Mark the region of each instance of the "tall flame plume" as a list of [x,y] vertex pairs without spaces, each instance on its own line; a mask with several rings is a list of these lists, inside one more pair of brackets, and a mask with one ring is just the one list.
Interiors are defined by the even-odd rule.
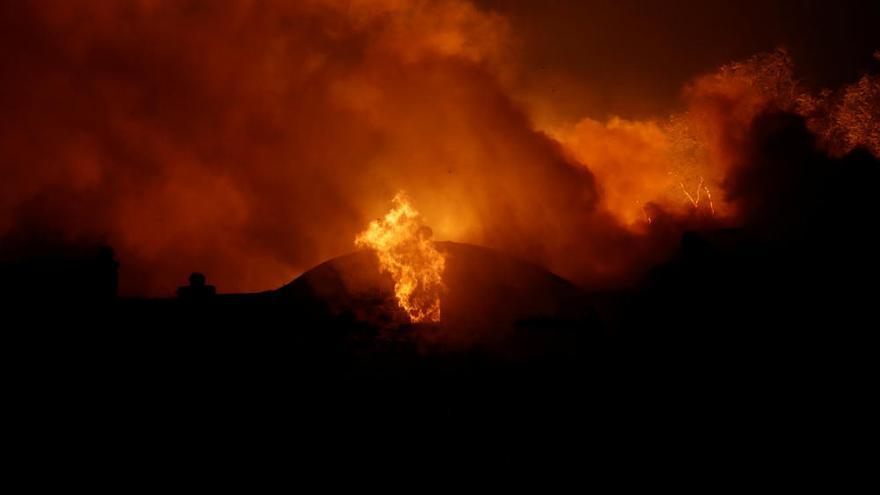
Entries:
[[393,200],[393,208],[382,218],[371,222],[368,228],[356,236],[355,245],[360,248],[370,248],[377,254],[381,271],[390,273],[394,281],[395,296],[401,308],[405,310],[412,322],[439,322],[441,317],[440,296],[445,287],[442,278],[446,257],[436,249],[433,243],[431,230],[423,223],[419,213],[403,193],[398,193]]

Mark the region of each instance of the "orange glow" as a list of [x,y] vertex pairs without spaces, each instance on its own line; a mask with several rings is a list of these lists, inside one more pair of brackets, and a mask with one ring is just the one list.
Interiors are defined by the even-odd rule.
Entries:
[[422,223],[420,214],[412,205],[403,193],[398,193],[393,200],[394,207],[381,219],[373,221],[366,230],[356,236],[355,245],[361,248],[367,247],[375,251],[378,257],[381,271],[390,273],[394,281],[395,296],[401,308],[407,312],[412,322],[439,322],[441,316],[440,295],[444,287],[442,276],[445,266],[445,255],[436,250],[433,243],[431,230]]
[[684,185],[683,183],[679,183],[681,189],[685,196],[694,208],[699,208],[701,203],[702,195],[705,195],[706,199],[706,203],[711,213],[714,215],[715,211],[714,206],[709,188],[705,185],[702,176],[696,189],[695,194],[691,194]]
[[630,120],[613,117],[605,123],[587,117],[573,125],[545,126],[544,130],[560,143],[568,155],[594,173],[601,190],[601,200],[605,209],[624,224],[652,223],[652,218],[643,210],[646,204],[656,204],[669,213],[684,214],[705,208],[714,216],[731,219],[736,213],[723,197],[713,198],[710,190],[723,190],[722,180],[733,169],[743,164],[742,150],[748,147],[744,141],[756,116],[768,110],[781,110],[801,115],[819,139],[819,144],[833,155],[840,156],[860,146],[880,157],[880,76],[864,75],[859,80],[836,91],[824,91],[815,95],[802,86],[795,76],[793,60],[785,50],[780,50],[758,54],[744,61],[730,63],[709,74],[697,78],[686,88],[687,109],[664,119]]
[[[848,86],[813,92],[799,84],[795,64],[783,50],[762,54],[693,79],[694,71],[725,58],[706,58],[672,78],[663,77],[671,67],[629,71],[645,64],[619,56],[621,46],[571,42],[561,30],[558,41],[524,29],[519,14],[471,0],[353,0],[176,2],[84,0],[80,2],[0,2],[0,67],[2,181],[0,185],[0,248],[26,250],[30,243],[109,244],[123,263],[120,293],[141,296],[168,295],[193,270],[203,271],[222,292],[250,292],[277,288],[312,266],[352,250],[351,241],[399,189],[410,192],[440,238],[490,247],[541,265],[587,288],[625,285],[678,246],[678,230],[709,222],[735,227],[742,221],[724,183],[727,175],[750,162],[749,131],[755,118],[773,108],[802,114],[821,145],[839,155],[861,146],[880,156],[880,77],[868,73]],[[680,102],[648,101],[668,92],[652,76],[686,87]],[[624,29],[613,36],[642,54],[645,42]],[[608,93],[614,82],[637,82]],[[536,3],[535,13],[553,9]],[[586,26],[572,34],[594,32]]]
[[604,207],[628,225],[644,219],[644,204],[671,196],[670,191],[675,187],[675,178],[672,174],[673,166],[673,147],[668,134],[658,123],[649,121],[643,122],[625,120],[615,117],[605,124],[588,118],[584,119],[569,129],[551,131],[551,135],[560,142],[571,157],[588,168],[599,179]]

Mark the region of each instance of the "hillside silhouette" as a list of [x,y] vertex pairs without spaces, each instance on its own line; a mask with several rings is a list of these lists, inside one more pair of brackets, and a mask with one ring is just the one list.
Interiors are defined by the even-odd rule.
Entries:
[[205,440],[229,425],[251,425],[269,437],[286,424],[330,425],[336,429],[421,428],[428,424],[589,426],[604,440],[641,439],[666,444],[699,439],[709,430],[713,442],[744,446],[770,436],[788,445],[823,445],[840,435],[857,435],[869,412],[871,350],[876,348],[873,282],[878,275],[878,245],[873,227],[879,211],[872,194],[880,167],[873,156],[861,150],[833,159],[817,148],[801,117],[774,113],[759,120],[750,133],[749,166],[728,177],[728,194],[737,201],[745,221],[738,227],[684,231],[675,254],[631,287],[605,292],[587,292],[537,266],[482,247],[453,243],[436,244],[448,256],[441,324],[410,324],[393,300],[391,278],[378,272],[375,255],[367,250],[326,261],[280,288],[252,294],[224,294],[222,286],[212,291],[210,274],[181,275],[182,297],[148,299],[115,297],[116,276],[126,265],[102,250],[71,248],[61,257],[34,256],[3,261],[3,304],[20,421],[46,425],[40,435],[52,436],[87,430],[106,436],[144,423],[138,434],[168,438],[185,433],[195,419]]

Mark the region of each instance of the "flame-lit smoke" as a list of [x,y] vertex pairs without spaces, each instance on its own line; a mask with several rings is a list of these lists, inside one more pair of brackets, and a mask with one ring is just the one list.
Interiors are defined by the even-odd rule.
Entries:
[[355,245],[361,248],[369,248],[375,251],[379,261],[380,270],[391,274],[394,281],[395,296],[401,308],[405,310],[412,322],[439,322],[441,318],[441,308],[440,297],[444,287],[442,276],[445,266],[445,256],[434,247],[431,230],[423,223],[419,213],[403,193],[398,193],[393,200],[393,207],[383,218],[373,221],[366,230],[356,236]]
[[[699,182],[693,195],[685,188],[684,183],[680,183],[682,191],[687,199],[688,199],[695,209],[699,209],[702,201],[702,204],[707,205],[709,211],[713,216],[715,212],[714,204],[712,200],[711,192],[701,177]],[[701,200],[705,197],[705,201]]]
[[864,147],[880,158],[880,76],[863,75],[857,82],[834,91],[810,92],[796,79],[794,62],[784,49],[756,55],[744,61],[727,64],[714,73],[695,79],[686,90],[688,110],[663,118],[633,121],[615,117],[604,124],[587,117],[574,125],[547,129],[574,159],[590,168],[602,187],[604,206],[627,224],[632,225],[646,218],[643,212],[645,204],[659,205],[668,212],[683,214],[689,206],[699,210],[703,204],[710,213],[728,217],[735,215],[735,209],[722,198],[713,198],[711,191],[723,190],[724,178],[742,163],[742,153],[748,148],[745,138],[756,117],[768,111],[786,111],[803,116],[825,150],[834,156],[841,156],[857,147]]
[[[774,107],[803,115],[825,149],[840,155],[862,145],[880,156],[880,78],[867,74],[854,84],[826,92],[809,92],[798,83],[791,58],[782,51],[760,55],[693,80],[685,92],[685,109],[648,118],[579,116],[574,123],[541,117],[516,89],[517,75],[535,68],[521,67],[520,50],[529,43],[505,15],[466,0],[410,1],[248,1],[108,2],[99,0],[68,2],[0,2],[0,105],[5,111],[0,126],[0,250],[26,252],[34,242],[112,244],[121,262],[120,285],[123,294],[168,295],[193,269],[205,272],[221,291],[262,290],[280,286],[311,266],[351,250],[351,240],[398,190],[406,190],[432,224],[438,238],[484,245],[533,261],[588,288],[625,284],[668,256],[677,247],[682,230],[707,225],[738,225],[741,205],[730,199],[726,180],[750,159],[748,132],[757,116]],[[555,98],[555,88],[536,91],[543,100]],[[589,94],[592,82],[585,77],[577,82]]]

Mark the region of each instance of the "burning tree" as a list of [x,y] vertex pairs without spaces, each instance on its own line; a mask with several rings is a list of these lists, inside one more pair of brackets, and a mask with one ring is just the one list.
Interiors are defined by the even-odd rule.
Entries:
[[379,261],[380,271],[390,273],[394,281],[395,296],[401,308],[405,310],[412,322],[439,322],[441,314],[440,303],[440,296],[444,286],[442,278],[446,260],[445,255],[436,250],[433,243],[431,230],[422,221],[419,213],[403,193],[398,193],[393,200],[393,208],[382,218],[371,222],[368,228],[356,236],[355,245],[361,248],[369,248],[375,251]]

